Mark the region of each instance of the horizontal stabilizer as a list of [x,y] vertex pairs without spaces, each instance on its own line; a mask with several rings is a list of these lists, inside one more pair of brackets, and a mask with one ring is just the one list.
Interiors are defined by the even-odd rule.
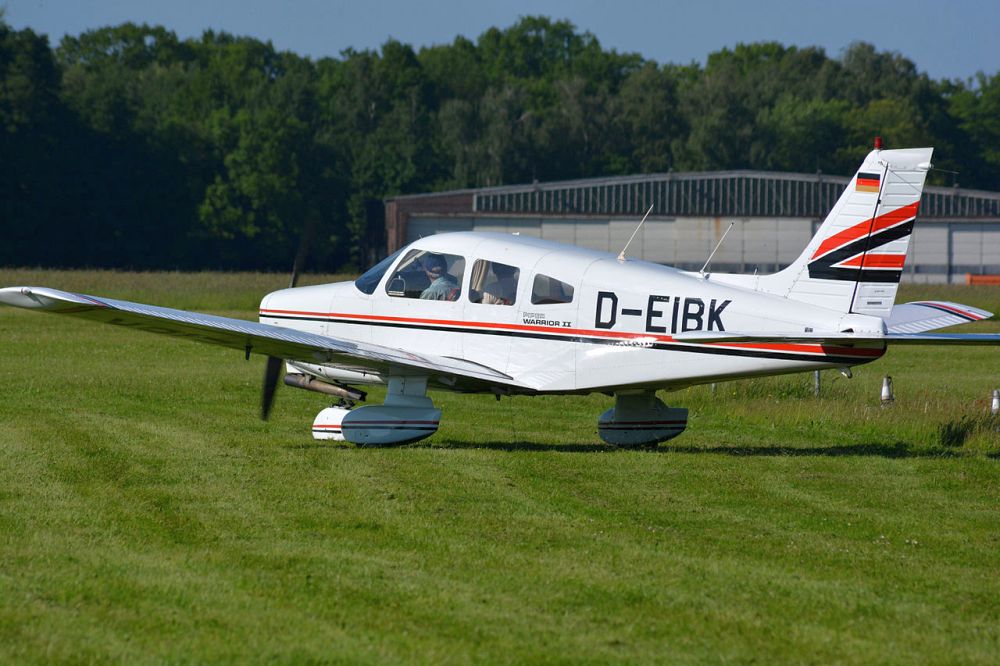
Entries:
[[939,301],[917,301],[894,306],[890,316],[884,320],[888,333],[918,333],[991,318],[993,313],[958,303]]
[[709,344],[744,343],[798,343],[827,344],[841,346],[854,344],[865,345],[888,343],[895,344],[943,345],[1000,345],[1000,333],[978,334],[943,334],[909,333],[864,334],[833,332],[771,333],[763,332],[698,332],[677,333],[674,338],[677,342]]

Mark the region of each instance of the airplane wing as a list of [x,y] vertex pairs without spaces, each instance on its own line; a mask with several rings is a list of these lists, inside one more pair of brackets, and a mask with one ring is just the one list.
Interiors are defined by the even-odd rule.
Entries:
[[255,322],[79,294],[41,287],[0,287],[0,303],[12,306],[74,316],[95,321],[236,349],[242,351],[313,363],[329,363],[345,368],[378,375],[391,373],[444,377],[448,385],[476,386],[519,385],[510,376],[485,366],[467,361],[428,354],[415,354],[394,348],[321,335]]
[[992,317],[993,313],[958,303],[939,301],[917,301],[894,306],[889,317],[884,320],[889,333],[918,333],[970,322],[978,321]]

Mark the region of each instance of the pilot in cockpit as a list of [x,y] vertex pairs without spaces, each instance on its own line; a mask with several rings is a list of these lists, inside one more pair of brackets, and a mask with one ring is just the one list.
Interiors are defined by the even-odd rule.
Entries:
[[497,262],[492,262],[492,270],[497,279],[484,289],[481,302],[487,304],[514,305],[518,281],[519,270],[515,267]]
[[439,254],[428,253],[420,259],[423,268],[430,283],[428,287],[424,289],[420,296],[421,299],[430,300],[442,300],[453,301],[458,298],[459,286],[456,279],[447,271],[447,261]]

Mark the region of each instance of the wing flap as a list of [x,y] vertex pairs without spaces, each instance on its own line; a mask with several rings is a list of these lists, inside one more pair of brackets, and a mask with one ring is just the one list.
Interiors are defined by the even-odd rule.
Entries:
[[310,333],[256,322],[73,293],[42,287],[12,287],[0,289],[0,303],[12,306],[74,316],[95,321],[286,359],[317,363],[329,363],[349,369],[381,375],[389,373],[430,374],[488,384],[517,385],[510,376],[482,365],[461,360],[425,354],[416,354],[388,347]]

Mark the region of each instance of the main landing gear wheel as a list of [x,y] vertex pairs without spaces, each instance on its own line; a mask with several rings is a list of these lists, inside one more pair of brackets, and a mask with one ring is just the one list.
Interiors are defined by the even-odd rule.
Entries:
[[313,437],[318,440],[346,441],[360,445],[395,445],[415,442],[434,434],[439,427],[441,412],[426,395],[427,378],[423,377],[390,377],[385,403],[381,405],[368,405],[353,409],[337,406],[326,408],[317,415],[312,427]]
[[644,391],[640,393],[616,394],[615,406],[602,414],[598,422],[598,432],[603,441],[612,445],[624,447],[648,447],[673,438],[682,433],[687,426],[688,412],[687,408],[670,408],[658,399],[653,391]]

